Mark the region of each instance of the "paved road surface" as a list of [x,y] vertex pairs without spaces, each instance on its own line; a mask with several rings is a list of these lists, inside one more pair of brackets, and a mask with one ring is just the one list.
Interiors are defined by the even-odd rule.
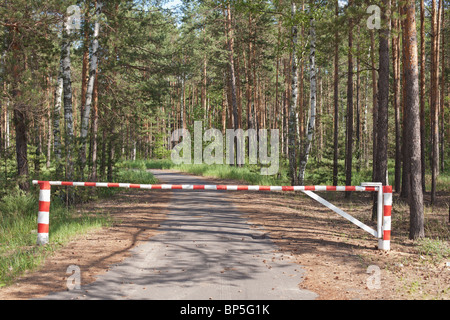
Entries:
[[[318,295],[309,291],[299,289],[298,285],[302,280],[303,271],[299,265],[293,263],[289,256],[279,253],[274,243],[262,232],[250,226],[240,213],[227,198],[227,191],[196,191],[174,190],[168,218],[160,227],[164,232],[132,250],[132,255],[121,263],[111,267],[108,272],[98,277],[98,280],[77,290],[51,294],[44,299],[111,299],[210,300],[279,300],[298,300],[315,299]],[[154,170],[155,176],[170,184],[209,184],[199,178]]]

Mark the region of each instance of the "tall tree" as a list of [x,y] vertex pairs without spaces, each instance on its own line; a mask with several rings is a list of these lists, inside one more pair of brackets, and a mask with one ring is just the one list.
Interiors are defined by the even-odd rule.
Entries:
[[[354,113],[353,108],[353,45],[353,26],[354,24],[351,11],[353,7],[353,1],[349,0],[348,8],[349,12],[349,19],[348,52],[348,62],[347,85],[347,104],[346,145],[345,169],[346,171],[346,185],[352,185],[352,170],[353,148],[353,117]],[[344,197],[349,197],[351,193],[347,192]]]
[[82,117],[80,137],[81,143],[81,153],[80,157],[81,165],[81,170],[80,174],[82,175],[86,164],[86,149],[87,137],[89,125],[90,114],[91,112],[94,84],[97,72],[97,66],[99,51],[99,43],[100,21],[100,17],[102,10],[103,5],[102,0],[96,0],[95,20],[94,27],[94,31],[91,50],[90,66],[89,71],[89,78],[86,93],[86,103],[84,111]]
[[306,167],[311,148],[312,140],[314,132],[316,115],[316,98],[317,94],[316,75],[316,40],[315,19],[313,13],[311,9],[314,4],[310,3],[310,8],[309,12],[310,18],[310,53],[309,57],[310,71],[310,111],[307,132],[307,138],[305,142],[305,146],[302,150],[302,153],[300,161],[299,174],[299,184],[302,185],[304,184],[304,179]]
[[[339,32],[339,28],[335,28],[334,43],[334,135],[333,172],[333,185],[337,186],[338,182],[338,151],[339,121]],[[335,19],[337,23],[339,15],[339,1],[337,0],[335,2]]]
[[420,124],[419,85],[418,60],[417,39],[415,13],[415,1],[408,0],[405,5],[404,10],[406,14],[403,31],[405,34],[405,79],[406,101],[405,106],[408,116],[405,124],[408,133],[407,138],[409,141],[408,146],[408,157],[404,160],[410,162],[410,183],[411,183],[409,204],[410,208],[410,230],[409,235],[410,239],[417,239],[425,236],[424,235],[423,195],[421,177],[422,179],[421,166],[420,143]]
[[291,93],[289,107],[288,139],[289,161],[289,172],[292,185],[296,185],[298,181],[296,173],[296,165],[297,161],[296,156],[297,135],[296,124],[296,114],[298,99],[297,100],[298,90],[298,73],[297,58],[298,60],[297,52],[298,28],[296,20],[297,19],[297,9],[295,1],[292,1],[291,6],[292,27],[291,28],[292,59],[291,66],[292,64],[291,83]]
[[388,185],[387,174],[387,164],[388,156],[387,152],[388,148],[388,117],[389,95],[389,80],[390,76],[389,69],[389,60],[390,62],[389,51],[390,23],[390,0],[383,0],[382,11],[382,27],[380,31],[379,60],[378,98],[378,112],[377,127],[373,129],[377,131],[377,144],[375,181],[380,182],[384,185]]
[[68,17],[66,17],[63,24],[62,33],[61,58],[62,62],[62,69],[64,104],[65,135],[66,159],[66,180],[71,181],[73,177],[73,151],[72,153],[74,137],[73,121],[72,98],[72,90],[71,67],[70,47],[71,47],[70,35],[71,29],[67,22]]

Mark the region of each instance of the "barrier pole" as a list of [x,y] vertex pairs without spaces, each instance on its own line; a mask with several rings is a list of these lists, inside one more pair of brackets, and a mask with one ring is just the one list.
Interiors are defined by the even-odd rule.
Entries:
[[384,186],[383,189],[383,235],[382,239],[379,239],[379,249],[382,250],[386,250],[386,251],[390,250],[391,230],[391,223],[392,201],[392,186]]
[[39,207],[37,223],[38,221],[38,226],[37,245],[46,245],[49,241],[49,216],[51,196],[51,184],[47,181],[39,182],[40,191],[39,196]]
[[[391,224],[392,198],[392,186],[384,186],[378,182],[365,182],[358,186],[270,186],[228,185],[185,185],[157,184],[142,184],[95,182],[42,181],[33,180],[32,183],[40,185],[38,221],[38,234],[37,245],[46,245],[49,241],[49,216],[51,192],[51,186],[98,187],[128,188],[149,189],[165,189],[172,190],[176,189],[189,190],[207,190],[252,191],[301,191],[338,213],[378,238],[378,249],[390,251]],[[325,200],[310,191],[377,191],[377,231],[363,225],[358,221],[341,210],[330,204]]]

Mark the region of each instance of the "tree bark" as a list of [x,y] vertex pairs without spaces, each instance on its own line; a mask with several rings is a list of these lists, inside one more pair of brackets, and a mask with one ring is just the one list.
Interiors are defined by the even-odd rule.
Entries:
[[[333,164],[333,184],[335,187],[338,183],[338,150],[339,116],[339,33],[337,27],[335,31],[334,64],[334,141]],[[339,4],[337,0],[335,2],[335,9],[336,21],[339,13]]]
[[[353,48],[353,20],[351,16],[349,19],[349,32],[348,43],[349,47],[348,56],[348,66],[347,89],[347,103],[346,144],[345,171],[346,169],[346,185],[352,185],[352,170],[353,148],[353,117],[354,113],[353,108],[353,56],[352,52]],[[350,197],[351,193],[346,191],[345,196],[346,198]],[[349,7],[353,6],[353,1],[351,0],[349,2]]]
[[90,115],[92,103],[92,99],[93,93],[94,83],[97,72],[97,66],[99,51],[98,53],[99,45],[98,40],[100,28],[100,24],[99,20],[103,4],[102,5],[102,0],[97,0],[96,5],[94,31],[91,52],[90,66],[89,73],[89,79],[87,88],[86,93],[86,103],[82,118],[80,138],[81,142],[81,153],[80,157],[81,163],[81,174],[82,176],[86,163],[86,146]]
[[16,153],[16,157],[18,180],[18,184],[20,189],[27,191],[30,186],[28,180],[29,169],[28,164],[28,149],[27,145],[28,141],[27,137],[28,125],[27,121],[26,108],[20,100],[22,93],[20,87],[21,68],[20,70],[21,60],[20,56],[21,46],[18,39],[20,39],[18,27],[10,27],[9,31],[13,40],[10,46],[12,51],[14,63],[12,67],[12,77],[13,81],[12,86],[12,97],[14,106],[13,115],[13,121],[15,129]]
[[390,0],[383,0],[382,17],[383,26],[380,30],[379,63],[378,96],[378,118],[376,130],[377,134],[376,170],[375,177],[375,181],[387,185],[389,182],[387,178],[387,165],[388,133],[388,117],[389,95],[389,47],[390,25]]
[[409,202],[410,208],[410,228],[409,239],[416,239],[424,237],[423,195],[421,177],[422,177],[421,168],[420,141],[420,116],[418,66],[416,25],[415,16],[415,2],[412,0],[408,0],[405,8],[406,16],[404,32],[406,41],[405,46],[405,68],[406,102],[405,107],[408,114],[406,125],[408,134],[408,157],[404,160],[410,162],[410,181],[411,185]]
[[400,32],[399,23],[399,19],[392,19],[393,32],[392,41],[392,53],[393,75],[393,81],[394,89],[393,87],[394,97],[393,101],[394,105],[395,127],[395,191],[398,193],[401,187],[401,139],[400,106],[400,98],[401,94],[400,79],[400,66],[399,37],[398,33]]
[[[289,167],[289,172],[291,180],[291,184],[294,185],[298,184],[298,179],[296,174],[297,170],[296,161],[296,157],[297,133],[296,118],[298,87],[297,57],[296,51],[297,47],[298,28],[295,22],[291,29],[292,60],[291,68],[292,72],[291,77],[291,93],[289,107],[288,141]],[[293,0],[291,6],[291,16],[293,20],[297,12],[296,4]]]
[[70,48],[71,44],[69,32],[65,21],[63,25],[63,37],[61,50],[61,54],[63,74],[63,83],[64,105],[65,134],[66,162],[66,180],[71,181],[73,177],[73,156],[72,152],[73,148],[73,121],[72,98],[71,75],[71,69]]
[[421,22],[420,33],[421,40],[420,45],[420,124],[421,146],[421,157],[422,167],[421,165],[422,173],[422,188],[424,193],[426,191],[425,180],[425,170],[426,166],[425,157],[425,64],[426,60],[425,51],[425,11],[424,0],[421,0],[420,5],[420,18]]
[[310,19],[310,58],[309,56],[310,64],[310,115],[308,125],[307,138],[300,162],[299,175],[298,181],[300,185],[304,185],[304,179],[306,167],[311,147],[314,130],[315,126],[316,108],[316,88],[316,67],[315,60],[316,46],[315,41],[316,43],[315,21],[312,16]]

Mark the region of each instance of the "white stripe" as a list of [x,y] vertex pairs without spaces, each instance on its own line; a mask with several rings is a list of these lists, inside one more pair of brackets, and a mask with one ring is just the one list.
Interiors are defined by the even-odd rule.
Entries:
[[96,183],[96,186],[99,187],[108,187],[108,183]]
[[205,185],[205,190],[217,190],[217,186],[215,185]]
[[185,190],[193,190],[193,185],[182,185],[182,189]]
[[141,189],[152,189],[152,185],[146,184],[143,184],[139,185]]
[[273,191],[282,191],[282,187],[280,186],[270,186],[270,190]]
[[383,230],[386,231],[391,230],[391,216],[384,216],[383,223]]
[[384,205],[392,205],[392,193],[384,193]]
[[315,186],[315,191],[327,191],[327,187],[325,186]]
[[164,184],[160,186],[162,187],[160,188],[165,189],[172,189],[172,185]]
[[39,201],[41,201],[50,202],[51,200],[51,190],[47,189],[49,190],[42,190],[41,188],[39,195]]
[[39,211],[38,214],[37,222],[41,224],[49,224],[49,212],[45,212]]
[[119,183],[119,187],[125,188],[129,188],[130,184],[128,183]]
[[384,250],[389,251],[390,249],[390,240],[385,240],[379,239],[378,249],[380,250]]
[[346,187],[344,186],[336,186],[336,191],[346,191]]
[[49,242],[49,238],[48,233],[38,233],[37,238],[37,245],[44,245],[48,243]]
[[226,190],[230,190],[233,191],[237,190],[237,186],[235,185],[228,185]]
[[251,185],[253,186],[248,186],[248,190],[251,191],[259,191],[260,189],[261,188],[257,185]]
[[85,182],[73,182],[73,186],[85,186]]
[[51,180],[50,185],[54,185],[58,186],[62,185],[62,182],[60,181],[52,181]]
[[304,186],[294,186],[294,191],[304,191]]

